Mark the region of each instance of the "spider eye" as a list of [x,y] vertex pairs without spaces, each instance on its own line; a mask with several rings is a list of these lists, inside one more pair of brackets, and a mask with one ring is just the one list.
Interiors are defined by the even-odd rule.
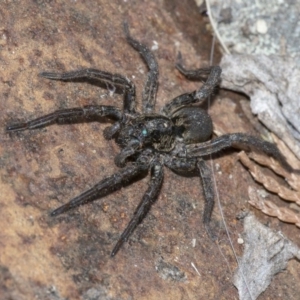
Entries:
[[143,129],[142,131],[142,135],[145,136],[149,135],[148,134],[148,133],[147,129]]

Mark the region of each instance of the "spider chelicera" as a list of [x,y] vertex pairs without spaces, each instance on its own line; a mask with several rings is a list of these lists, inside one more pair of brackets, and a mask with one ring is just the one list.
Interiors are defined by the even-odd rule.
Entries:
[[58,74],[59,73],[42,72],[40,76],[49,79],[67,81],[78,80],[97,81],[120,90],[124,93],[123,110],[114,106],[94,105],[60,110],[27,122],[13,124],[6,127],[9,132],[40,128],[56,123],[61,124],[74,123],[101,119],[106,116],[116,122],[104,130],[104,136],[107,140],[114,139],[122,151],[115,157],[115,164],[120,167],[120,171],[102,180],[90,189],[51,212],[51,216],[56,216],[76,207],[104,196],[120,187],[123,183],[131,180],[144,172],[151,171],[149,186],[141,201],[135,211],[131,220],[121,235],[112,251],[110,256],[115,256],[119,249],[146,215],[157,198],[163,182],[163,165],[178,173],[187,172],[197,172],[202,181],[205,203],[203,221],[207,231],[212,238],[213,236],[209,225],[214,204],[214,191],[211,172],[205,161],[210,155],[228,147],[247,148],[256,149],[274,157],[288,170],[293,170],[287,163],[275,145],[253,136],[242,133],[227,134],[210,140],[213,128],[211,119],[206,111],[195,105],[200,104],[207,98],[212,95],[220,80],[221,70],[220,66],[214,66],[190,71],[185,69],[180,63],[176,64],[177,69],[188,79],[200,79],[207,74],[209,76],[201,88],[191,93],[185,93],[175,98],[163,107],[161,114],[155,113],[154,109],[158,84],[158,65],[154,56],[148,48],[131,37],[127,23],[124,23],[124,30],[127,42],[141,55],[149,70],[142,96],[142,112],[136,111],[135,86],[127,77],[94,69],[85,69]]

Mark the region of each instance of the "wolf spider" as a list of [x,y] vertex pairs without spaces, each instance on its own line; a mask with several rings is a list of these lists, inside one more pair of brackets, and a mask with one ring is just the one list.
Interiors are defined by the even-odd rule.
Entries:
[[204,160],[212,154],[229,147],[239,147],[254,148],[274,157],[282,163],[286,168],[291,169],[275,145],[253,136],[242,133],[227,134],[210,140],[213,128],[211,118],[206,111],[195,105],[203,103],[205,99],[212,95],[220,80],[221,68],[216,66],[194,70],[186,70],[180,63],[176,64],[177,69],[188,79],[199,79],[208,74],[206,82],[196,91],[179,95],[164,106],[161,113],[155,113],[154,109],[158,84],[158,64],[153,54],[147,47],[131,37],[127,23],[124,23],[124,30],[127,42],[141,55],[149,70],[142,96],[142,112],[136,111],[135,88],[134,83],[124,76],[89,68],[80,70],[62,73],[41,72],[39,76],[53,80],[71,81],[76,80],[97,81],[101,84],[114,87],[124,94],[123,110],[114,106],[98,105],[92,105],[60,110],[27,122],[14,124],[7,126],[7,131],[11,132],[44,127],[54,123],[61,124],[74,123],[101,119],[106,116],[116,122],[104,129],[104,136],[106,140],[114,139],[121,149],[115,158],[115,164],[121,168],[118,172],[102,180],[90,189],[51,212],[51,216],[56,216],[76,207],[104,196],[120,187],[122,183],[130,181],[142,173],[151,170],[151,176],[148,188],[127,226],[119,238],[110,255],[114,257],[123,244],[146,215],[157,198],[163,182],[163,165],[178,173],[194,171],[198,173],[202,181],[205,203],[203,218],[204,225],[209,235],[213,237],[209,226],[214,204],[214,191],[211,172]]

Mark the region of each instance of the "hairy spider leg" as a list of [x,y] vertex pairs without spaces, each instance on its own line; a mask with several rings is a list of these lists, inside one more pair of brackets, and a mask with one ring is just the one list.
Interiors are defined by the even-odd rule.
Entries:
[[135,111],[135,87],[133,83],[126,77],[119,74],[114,74],[107,72],[91,68],[86,68],[88,69],[84,69],[63,73],[59,73],[43,72],[39,74],[42,77],[53,80],[69,81],[76,80],[97,80],[102,83],[115,87],[119,88],[124,89],[124,111],[134,113]]
[[[173,113],[181,107],[197,103],[201,103],[212,94],[219,83],[222,70],[219,66],[213,66],[208,68],[195,70],[193,71],[189,71],[185,70],[180,64],[177,64],[177,68],[188,78],[189,78],[191,72],[194,74],[193,79],[201,79],[201,75],[209,73],[209,75],[206,81],[200,89],[195,91],[191,93],[186,93],[175,98],[172,101],[165,105],[162,111],[168,116],[172,116]],[[196,74],[198,71],[198,75]]]
[[35,119],[31,120],[27,122],[22,122],[6,126],[6,130],[9,132],[30,129],[42,128],[55,123],[59,124],[63,124],[76,123],[80,121],[93,120],[103,116],[109,117],[113,119],[120,120],[122,116],[121,110],[113,106],[93,105],[88,105],[82,107],[58,110],[51,113]]
[[[131,156],[136,152],[136,148],[135,145],[130,145],[122,149],[120,153],[116,155],[115,159],[114,160],[116,166],[120,167],[124,167],[126,162],[126,159]],[[137,147],[138,145],[138,144],[136,145]]]
[[275,144],[265,141],[260,138],[246,134],[242,133],[234,133],[230,134],[225,134],[209,141],[197,144],[191,144],[186,146],[186,149],[182,150],[178,155],[182,157],[186,156],[193,157],[201,157],[209,155],[218,152],[223,149],[233,147],[240,149],[246,149],[250,148],[256,150],[262,151],[264,153],[273,157],[280,162],[285,169],[290,172],[299,172],[298,170],[294,170],[288,163]]
[[170,156],[165,159],[164,163],[167,167],[176,172],[191,172],[197,170],[202,183],[205,202],[203,214],[203,222],[205,226],[207,232],[211,239],[215,240],[215,236],[210,226],[211,217],[214,205],[214,190],[213,183],[211,179],[212,178],[212,174],[210,169],[202,158],[196,158],[190,157],[192,158],[182,157],[170,157]]
[[197,161],[197,158],[176,157],[170,155],[169,155],[165,157],[164,161],[164,165],[168,167],[168,168],[172,170],[176,173],[187,172],[191,172],[195,170]]
[[153,112],[155,107],[156,95],[158,87],[158,75],[159,77],[158,65],[154,55],[146,46],[135,40],[130,36],[130,34],[127,22],[124,22],[124,30],[127,42],[137,51],[138,51],[143,59],[146,63],[149,70],[145,86],[144,87],[142,97],[142,102],[143,112],[148,114]]
[[140,222],[142,221],[149,211],[152,205],[156,200],[161,188],[163,179],[163,166],[157,161],[152,164],[151,170],[151,177],[150,181],[149,186],[141,201],[135,211],[133,216],[131,220],[117,242],[111,253],[111,257],[115,256],[123,244],[127,241],[129,237]]
[[95,185],[90,189],[69,201],[69,202],[59,207],[51,212],[51,216],[55,216],[66,212],[74,208],[87,203],[95,200],[107,195],[107,194],[116,190],[120,188],[122,183],[125,181],[130,180],[140,174],[144,171],[148,169],[148,165],[136,163],[131,165],[130,165],[109,177],[105,178]]
[[[7,126],[7,131],[16,131],[28,129],[32,129],[44,127],[54,123],[62,124],[71,123],[75,123],[84,120],[107,116],[113,119],[122,121],[122,113],[120,109],[112,106],[89,105],[82,108],[75,108],[60,110],[25,123],[18,123]],[[65,81],[82,79],[91,80],[98,80],[101,82],[116,86],[125,90],[124,101],[124,111],[135,113],[135,86],[130,80],[123,76],[118,74],[114,74],[94,69],[84,69],[75,71],[63,73],[57,73],[43,72],[39,75],[48,79]],[[108,128],[105,133],[105,138],[110,139],[119,127],[115,123],[112,128]]]
[[207,232],[211,239],[215,240],[217,238],[216,237],[213,233],[212,229],[210,227],[211,216],[213,211],[214,203],[214,188],[212,178],[212,172],[203,159],[198,158],[197,165],[202,183],[205,202],[203,216],[203,222],[205,226]]
[[180,52],[178,58],[179,62],[176,63],[175,66],[187,79],[194,80],[200,80],[203,76],[204,75],[209,75],[211,72],[211,67],[201,68],[193,70],[189,70],[184,67],[181,62],[181,54]]
[[207,81],[205,83],[199,90],[195,91],[195,104],[203,99],[204,99],[213,94],[214,90],[218,85],[220,81],[221,77],[222,70],[220,66],[212,66],[205,68],[201,68],[194,70],[188,70],[183,67],[180,63],[176,63],[176,68],[188,79],[196,80],[200,80],[204,74],[208,75]]

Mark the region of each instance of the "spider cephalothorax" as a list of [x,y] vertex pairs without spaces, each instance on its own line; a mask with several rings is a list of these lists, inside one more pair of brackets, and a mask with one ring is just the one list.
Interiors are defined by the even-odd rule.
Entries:
[[191,93],[182,94],[165,105],[160,114],[154,112],[155,101],[158,84],[158,66],[154,56],[148,48],[132,38],[125,22],[124,29],[127,42],[141,55],[148,67],[149,71],[142,97],[142,113],[137,112],[135,98],[135,86],[127,77],[93,69],[86,69],[60,74],[56,73],[42,72],[40,76],[50,79],[67,81],[80,79],[98,81],[123,91],[124,95],[123,110],[113,106],[97,105],[90,105],[82,107],[60,110],[30,121],[7,126],[8,132],[39,128],[55,123],[64,124],[81,121],[102,119],[104,116],[116,121],[112,126],[105,128],[104,135],[106,139],[115,139],[121,150],[115,158],[116,165],[121,168],[119,172],[102,180],[93,187],[55,210],[50,214],[54,216],[65,212],[70,209],[94,200],[98,199],[147,170],[151,170],[151,177],[149,186],[131,220],[119,239],[111,253],[113,257],[148,212],[158,195],[163,181],[163,165],[178,173],[183,172],[196,171],[201,178],[204,192],[205,204],[203,220],[206,228],[210,234],[209,225],[214,203],[214,192],[210,170],[207,166],[204,159],[210,155],[228,147],[241,147],[254,148],[274,157],[282,163],[287,169],[292,170],[275,145],[256,137],[241,133],[228,134],[209,140],[212,134],[212,121],[206,111],[194,105],[200,104],[213,93],[219,82],[221,73],[221,68],[217,66],[190,71],[184,69],[180,63],[176,65],[177,69],[189,79],[199,79],[208,74],[206,82],[200,89]]

